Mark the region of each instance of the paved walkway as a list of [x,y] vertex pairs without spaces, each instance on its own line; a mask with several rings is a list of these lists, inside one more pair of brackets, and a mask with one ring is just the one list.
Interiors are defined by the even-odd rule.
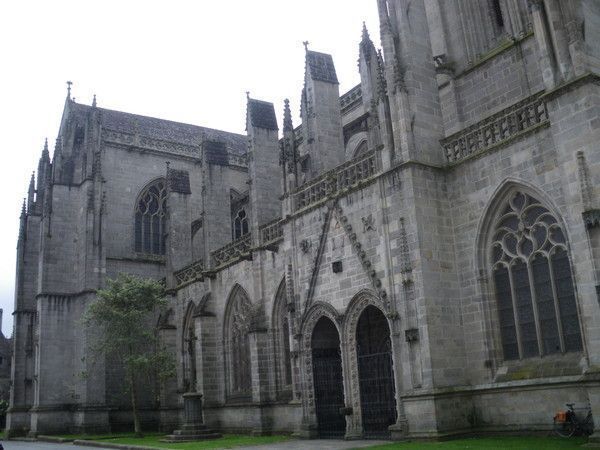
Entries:
[[[5,450],[93,450],[94,447],[90,447],[78,446],[70,444],[61,444],[41,442],[8,441],[2,440],[1,442]],[[97,449],[99,447],[95,447]]]

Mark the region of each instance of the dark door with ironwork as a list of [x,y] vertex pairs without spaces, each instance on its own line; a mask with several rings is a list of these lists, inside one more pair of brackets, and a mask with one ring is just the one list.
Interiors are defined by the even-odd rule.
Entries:
[[374,438],[389,437],[388,427],[396,422],[396,412],[394,378],[389,327],[386,318],[380,310],[373,306],[368,306],[362,313],[357,326],[357,348],[362,418],[364,436]]
[[316,412],[319,436],[325,438],[338,438],[344,436],[346,423],[344,418],[339,409],[344,407],[344,398],[339,334],[333,322],[327,318],[323,317],[317,323],[313,332],[312,343],[313,379],[314,384]]

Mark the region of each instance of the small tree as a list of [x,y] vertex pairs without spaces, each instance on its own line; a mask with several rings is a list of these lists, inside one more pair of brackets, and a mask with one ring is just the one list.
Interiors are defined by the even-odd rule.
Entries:
[[126,375],[126,384],[129,391],[136,435],[142,436],[136,394],[136,385],[141,375],[155,376],[161,381],[174,375],[174,363],[172,357],[158,341],[158,336],[155,329],[151,324],[153,313],[164,310],[167,304],[164,298],[164,288],[156,281],[119,273],[116,279],[107,281],[108,287],[97,291],[97,300],[90,304],[82,320],[88,328],[93,329],[97,339],[92,348],[97,354],[112,355],[122,364]]

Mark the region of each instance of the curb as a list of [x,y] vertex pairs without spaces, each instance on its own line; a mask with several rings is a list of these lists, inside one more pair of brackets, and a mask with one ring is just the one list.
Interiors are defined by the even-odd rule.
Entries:
[[64,438],[53,436],[44,435],[40,435],[36,437],[38,441],[53,443],[70,443],[74,441],[74,439]]
[[75,440],[71,442],[75,445],[91,447],[111,448],[123,450],[156,450],[161,448],[155,447],[142,446],[123,444],[110,443],[98,441],[86,440]]

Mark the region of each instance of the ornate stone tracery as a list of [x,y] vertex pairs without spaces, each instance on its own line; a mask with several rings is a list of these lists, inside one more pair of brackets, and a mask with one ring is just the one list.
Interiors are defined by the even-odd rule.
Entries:
[[504,359],[517,359],[547,354],[581,350],[582,346],[574,288],[565,235],[557,217],[537,199],[523,191],[512,191],[501,206],[493,227],[489,255],[495,292]]
[[151,183],[145,187],[138,197],[135,208],[135,224],[134,247],[136,252],[157,255],[165,255],[166,207],[166,180],[162,178]]

